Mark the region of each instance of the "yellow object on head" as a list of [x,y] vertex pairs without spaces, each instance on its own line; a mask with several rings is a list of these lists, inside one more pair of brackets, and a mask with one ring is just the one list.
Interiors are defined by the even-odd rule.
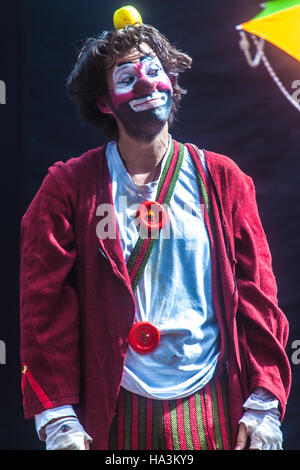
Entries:
[[137,23],[142,24],[142,18],[139,12],[132,6],[128,5],[128,6],[121,7],[120,9],[116,10],[113,17],[113,22],[115,30],[124,28],[126,25],[133,24]]

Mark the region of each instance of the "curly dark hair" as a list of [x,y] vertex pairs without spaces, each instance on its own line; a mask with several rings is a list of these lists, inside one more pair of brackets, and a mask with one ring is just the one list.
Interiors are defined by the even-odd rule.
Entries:
[[107,138],[115,139],[118,135],[117,123],[112,115],[102,113],[97,106],[100,97],[104,96],[108,91],[106,79],[106,72],[109,67],[113,67],[116,58],[135,48],[142,51],[141,47],[142,43],[146,43],[158,57],[171,81],[173,88],[173,104],[169,122],[171,126],[185,90],[178,85],[178,73],[191,68],[192,60],[188,55],[178,50],[169,42],[167,38],[151,25],[141,24],[129,25],[122,29],[111,31],[105,31],[98,36],[86,39],[80,52],[74,67],[67,80],[67,93],[76,102],[79,114],[82,119],[102,129]]

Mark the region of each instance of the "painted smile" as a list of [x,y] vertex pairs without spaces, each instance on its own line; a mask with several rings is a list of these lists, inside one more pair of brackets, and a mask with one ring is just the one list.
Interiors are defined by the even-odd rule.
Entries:
[[130,107],[136,112],[142,111],[158,107],[166,104],[167,100],[167,94],[164,92],[159,92],[157,91],[153,93],[152,94],[142,98],[131,100],[129,103]]

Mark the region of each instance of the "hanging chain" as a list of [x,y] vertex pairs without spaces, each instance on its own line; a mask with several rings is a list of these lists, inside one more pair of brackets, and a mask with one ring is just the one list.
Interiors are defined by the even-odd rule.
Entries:
[[288,91],[278,77],[275,72],[265,54],[263,50],[265,40],[262,38],[258,39],[255,35],[250,35],[256,47],[257,51],[253,60],[250,52],[250,45],[245,32],[239,29],[239,33],[241,38],[239,44],[245,55],[246,59],[248,63],[251,67],[257,67],[262,60],[271,77],[282,93],[291,104],[300,112],[300,103],[297,102]]
[[260,37],[258,44],[256,45],[257,49],[256,55],[255,55],[254,59],[252,59],[250,49],[250,44],[247,37],[246,33],[242,30],[239,30],[240,38],[239,45],[242,50],[244,53],[249,66],[253,67],[253,68],[258,66],[261,60],[263,52],[264,43],[264,39]]

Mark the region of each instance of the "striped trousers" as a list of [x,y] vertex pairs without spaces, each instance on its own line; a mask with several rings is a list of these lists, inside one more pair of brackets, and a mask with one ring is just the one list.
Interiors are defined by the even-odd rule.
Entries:
[[165,400],[150,399],[130,392],[121,387],[118,399],[117,407],[110,431],[109,448],[113,450],[230,450],[230,435],[227,409],[228,403],[226,382],[222,376],[217,375],[204,387],[191,396],[179,399]]

